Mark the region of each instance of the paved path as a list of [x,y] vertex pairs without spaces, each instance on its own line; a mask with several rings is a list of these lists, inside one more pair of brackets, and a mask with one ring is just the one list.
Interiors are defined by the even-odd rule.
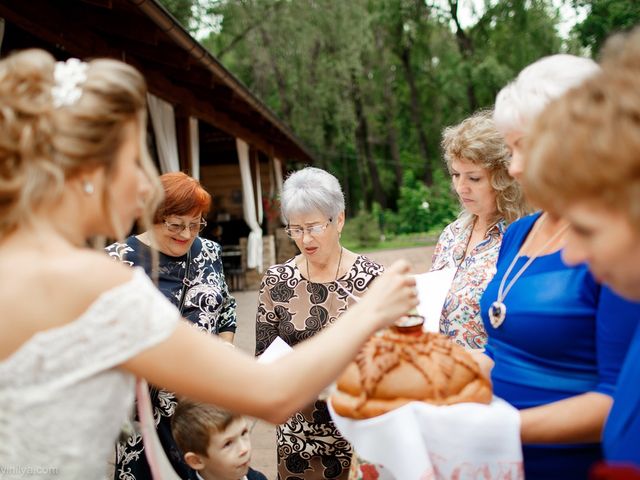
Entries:
[[[263,472],[271,480],[276,480],[275,426],[258,420],[252,432],[253,455],[252,467]],[[255,319],[257,308],[258,291],[245,291],[243,292],[233,292],[237,302],[238,326],[235,343],[241,349],[253,355],[255,344]],[[392,250],[379,251],[365,254],[369,258],[378,262],[387,267],[397,259],[403,258],[410,262],[415,273],[421,273],[427,271],[430,266],[434,246]]]
[[[263,421],[258,421],[252,431],[252,468],[261,471],[270,480],[276,480],[275,427]],[[243,291],[241,292],[232,292],[237,302],[237,308],[238,328],[234,342],[237,347],[253,355],[255,347],[255,320],[257,309],[258,291]]]
[[431,259],[435,246],[428,246],[426,247],[416,247],[393,250],[387,250],[365,253],[363,254],[373,260],[385,266],[388,266],[398,259],[406,259],[412,266],[413,273],[423,273],[429,270],[431,263]]

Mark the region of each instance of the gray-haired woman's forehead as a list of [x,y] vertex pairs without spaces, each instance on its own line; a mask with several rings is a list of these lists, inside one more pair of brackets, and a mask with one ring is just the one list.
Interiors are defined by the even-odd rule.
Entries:
[[307,214],[318,211],[330,218],[335,219],[345,208],[344,196],[339,182],[336,177],[322,169],[311,167],[307,167],[290,175],[284,183],[281,199],[281,207],[284,217],[289,219],[291,215],[300,214]]
[[542,58],[523,69],[514,81],[505,86],[497,95],[494,110],[494,118],[497,128],[504,134],[515,131],[524,131],[551,101],[561,96],[570,89],[577,86],[590,77],[598,73],[600,69],[597,63],[590,59],[566,54],[558,54]]

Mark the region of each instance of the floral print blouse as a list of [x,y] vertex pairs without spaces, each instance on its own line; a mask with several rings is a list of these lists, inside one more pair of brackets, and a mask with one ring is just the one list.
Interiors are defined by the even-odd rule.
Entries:
[[447,226],[440,236],[433,255],[431,271],[446,268],[457,268],[456,272],[444,304],[440,321],[440,332],[467,349],[483,349],[487,341],[487,334],[484,328],[480,314],[480,299],[489,282],[495,274],[498,255],[506,226],[503,219],[489,229],[484,239],[475,246],[465,258],[465,253],[472,233],[474,222],[474,216],[465,215]]

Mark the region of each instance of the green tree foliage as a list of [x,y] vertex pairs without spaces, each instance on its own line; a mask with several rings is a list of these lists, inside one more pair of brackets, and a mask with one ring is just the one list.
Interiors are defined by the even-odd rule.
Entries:
[[346,239],[350,239],[355,242],[358,248],[366,248],[374,246],[380,242],[381,236],[381,230],[379,224],[379,219],[375,212],[371,213],[364,209],[360,209],[360,211],[345,224],[343,233]]
[[[476,109],[491,107],[497,92],[525,66],[539,58],[568,48],[557,32],[559,18],[551,0],[485,0],[485,6],[469,26],[463,24],[459,0],[162,0],[177,18],[185,18],[185,24],[204,21],[200,18],[181,17],[181,8],[222,18],[222,29],[203,40],[204,45],[295,131],[316,155],[320,167],[329,170],[341,180],[347,199],[348,214],[354,216],[360,210],[369,212],[385,226],[409,232],[440,226],[454,218],[458,210],[441,158],[440,144],[442,128],[462,120]],[[621,0],[565,0],[591,7],[590,14],[578,28],[584,30],[583,43],[596,47],[607,32],[637,22],[640,2]],[[597,35],[590,33],[598,25]]]
[[492,105],[498,91],[523,68],[541,57],[557,53],[562,49],[561,40],[555,30],[559,20],[557,12],[544,0],[505,0],[490,7],[469,32],[477,46],[472,63],[472,81],[477,87],[477,95],[482,105]]
[[594,55],[598,52],[606,39],[612,33],[629,30],[634,26],[640,24],[640,2],[636,0],[573,0],[573,5],[577,7],[586,8],[588,12],[586,17],[581,23],[577,24],[574,30],[583,47],[588,47]]
[[429,188],[417,179],[416,179],[412,171],[409,170],[405,173],[404,182],[400,190],[397,219],[399,233],[409,233],[417,231],[428,231],[430,224],[430,219]]
[[188,28],[191,22],[192,16],[192,8],[196,0],[162,0],[162,3],[167,10],[186,28]]
[[449,178],[440,170],[436,171],[433,184],[428,187],[416,177],[409,169],[405,174],[402,187],[400,188],[397,215],[387,211],[385,231],[392,233],[394,228],[397,233],[404,233],[425,232],[444,227],[456,218],[460,210],[459,202],[452,196]]

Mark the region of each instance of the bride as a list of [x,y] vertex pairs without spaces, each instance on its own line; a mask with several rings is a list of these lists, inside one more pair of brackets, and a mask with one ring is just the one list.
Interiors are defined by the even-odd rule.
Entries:
[[[157,203],[158,182],[145,145],[145,82],[136,69],[115,60],[57,62],[45,51],[31,50],[14,54],[0,62],[0,279],[0,303],[4,308],[0,321],[0,460],[7,478],[23,476],[23,466],[35,477],[96,478],[102,475],[116,436],[133,402],[135,376],[177,393],[277,423],[313,399],[342,370],[369,336],[417,305],[416,291],[406,263],[395,265],[374,284],[369,294],[330,328],[296,348],[293,354],[265,366],[182,323],[177,310],[156,288],[142,270],[128,268],[85,246],[96,237],[124,238],[138,216],[148,217]],[[315,368],[322,356],[323,369]]]

